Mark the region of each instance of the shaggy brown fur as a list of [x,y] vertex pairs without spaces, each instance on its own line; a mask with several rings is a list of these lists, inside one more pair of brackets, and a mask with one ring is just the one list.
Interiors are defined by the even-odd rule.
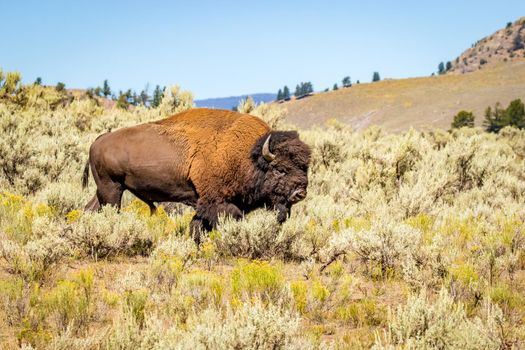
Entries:
[[[165,201],[181,202],[196,208],[196,215],[191,223],[194,234],[203,228],[210,229],[216,225],[219,213],[241,218],[244,212],[266,205],[279,211],[279,221],[284,221],[289,214],[292,204],[304,198],[306,194],[308,165],[310,154],[309,147],[300,141],[296,132],[283,132],[271,131],[268,125],[254,116],[224,110],[192,109],[163,120],[122,129],[101,136],[91,145],[89,162],[97,187],[97,194],[85,208],[93,210],[104,204],[120,206],[122,192],[127,189],[147,203],[153,211],[155,207],[154,202]],[[263,144],[271,134],[269,145],[274,160],[269,160],[263,154]],[[87,183],[88,170],[86,166],[83,183]]]

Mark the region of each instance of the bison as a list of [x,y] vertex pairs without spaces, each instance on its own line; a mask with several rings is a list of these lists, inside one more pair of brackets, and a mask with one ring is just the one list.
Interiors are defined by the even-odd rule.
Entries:
[[141,200],[148,204],[153,213],[156,208],[154,202],[179,202],[194,207],[196,212],[190,224],[190,231],[198,244],[201,230],[211,230],[218,222],[219,215],[228,215],[237,219],[253,209],[264,207],[276,210],[278,221],[283,223],[290,214],[291,206],[304,199],[307,193],[308,179],[307,175],[310,157],[310,148],[300,140],[297,131],[273,131],[263,120],[250,115],[224,110],[198,108],[183,112],[162,120],[125,128],[99,136],[90,147],[88,161],[84,170],[83,187],[87,186],[90,168],[97,187],[96,194],[86,206],[86,210],[97,210],[100,206],[109,204],[120,208],[123,191],[128,190]]

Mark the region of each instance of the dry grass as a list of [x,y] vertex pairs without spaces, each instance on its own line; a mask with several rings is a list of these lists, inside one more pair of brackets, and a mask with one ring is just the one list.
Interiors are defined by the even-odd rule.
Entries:
[[506,106],[513,99],[525,97],[525,60],[484,66],[482,70],[467,74],[390,80],[386,80],[374,83],[355,84],[351,87],[314,95],[310,97],[283,103],[288,112],[288,120],[300,127],[310,127],[314,125],[321,125],[326,121],[333,118],[349,124],[353,128],[361,130],[373,125],[379,125],[386,130],[396,132],[406,130],[412,127],[422,130],[428,130],[436,128],[448,129],[455,114],[461,110],[473,111],[476,117],[476,125],[481,125],[485,108],[499,102]]

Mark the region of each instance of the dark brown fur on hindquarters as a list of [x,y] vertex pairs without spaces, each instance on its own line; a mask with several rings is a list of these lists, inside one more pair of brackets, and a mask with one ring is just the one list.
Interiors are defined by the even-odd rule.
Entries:
[[277,210],[279,222],[284,222],[289,215],[292,205],[305,198],[308,181],[307,175],[310,156],[309,147],[300,140],[297,131],[273,131],[259,118],[230,111],[205,109],[193,109],[159,121],[122,129],[102,135],[91,145],[89,157],[89,166],[84,170],[83,184],[87,185],[88,172],[90,167],[97,187],[96,198],[86,205],[86,210],[95,210],[106,204],[119,207],[123,191],[128,190],[147,203],[153,211],[155,202],[177,202],[192,206],[196,209],[196,216],[192,222],[192,232],[198,229],[209,230],[216,226],[219,215],[228,215],[238,219],[251,210],[262,207]]

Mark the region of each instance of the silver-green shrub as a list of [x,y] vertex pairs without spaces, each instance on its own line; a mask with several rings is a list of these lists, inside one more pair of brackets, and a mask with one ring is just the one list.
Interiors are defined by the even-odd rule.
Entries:
[[146,223],[133,213],[123,211],[119,213],[116,209],[109,206],[104,206],[100,212],[88,213],[84,213],[77,221],[72,224],[70,229],[65,231],[66,237],[71,243],[75,247],[82,253],[96,260],[100,258],[122,254],[125,255],[147,254],[151,249],[155,238],[148,229]]
[[264,304],[257,302],[253,304],[246,304],[236,311],[229,309],[223,317],[217,310],[210,309],[204,312],[198,317],[190,321],[191,326],[190,330],[182,335],[179,347],[183,349],[211,349],[215,348],[232,349],[285,349],[294,341],[299,325],[299,318],[277,306]]
[[[400,224],[388,218],[381,218],[373,222],[370,229],[364,229],[357,231],[345,231],[340,235],[345,236],[346,234],[349,248],[356,254],[372,269],[377,268],[381,269],[383,274],[400,269],[402,262],[408,256],[412,256],[419,248],[421,241],[421,232],[405,224]],[[339,242],[338,245],[343,245]]]
[[191,92],[187,91],[183,91],[178,85],[167,87],[164,93],[159,109],[161,117],[167,117],[184,111],[189,109],[193,107],[193,96]]
[[269,258],[276,256],[283,256],[288,253],[293,242],[297,238],[295,234],[287,230],[282,230],[275,213],[264,210],[258,210],[245,217],[242,221],[237,221],[228,217],[221,218],[217,229],[219,234],[215,241],[220,252],[228,256],[233,256],[250,258],[254,259]]
[[395,312],[391,312],[388,330],[382,337],[378,335],[374,349],[390,349],[394,348],[417,349],[498,349],[503,345],[499,336],[499,328],[504,320],[500,309],[488,301],[484,307],[484,316],[468,319],[464,306],[460,303],[455,303],[446,290],[442,290],[435,302],[431,302],[427,297],[424,291],[419,294],[408,299],[406,305],[398,307]]

